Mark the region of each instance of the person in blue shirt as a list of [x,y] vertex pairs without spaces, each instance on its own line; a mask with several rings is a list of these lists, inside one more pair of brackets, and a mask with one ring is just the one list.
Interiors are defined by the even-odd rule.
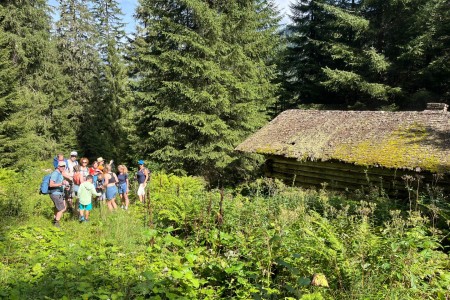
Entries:
[[119,179],[118,186],[118,192],[120,196],[122,205],[121,204],[121,208],[127,210],[129,205],[128,191],[129,189],[128,168],[124,165],[120,165],[118,166],[119,174],[117,175],[118,181]]
[[60,153],[56,155],[53,160],[53,165],[55,169],[58,168],[58,164],[61,160],[62,161],[65,163],[66,167],[65,169],[67,170],[68,168],[68,161],[64,156],[62,153]]
[[138,163],[139,167],[138,171],[136,175],[139,186],[137,193],[138,196],[141,203],[144,203],[145,195],[146,192],[145,189],[149,180],[150,175],[148,169],[144,167],[144,163],[146,163],[142,160],[139,160]]
[[63,174],[66,167],[66,162],[62,160],[58,162],[57,167],[51,175],[49,184],[50,192],[50,197],[54,204],[54,226],[61,227],[59,222],[63,214],[66,209],[66,206],[64,198],[64,191],[65,187],[69,184],[67,180],[65,180]]

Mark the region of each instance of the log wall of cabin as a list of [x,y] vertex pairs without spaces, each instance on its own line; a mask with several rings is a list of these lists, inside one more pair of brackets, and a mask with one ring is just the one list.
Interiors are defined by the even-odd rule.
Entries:
[[371,167],[359,166],[340,162],[332,161],[321,162],[301,161],[275,156],[268,156],[266,163],[266,176],[283,180],[286,184],[300,186],[320,186],[324,183],[327,183],[329,187],[337,189],[348,189],[352,190],[371,187],[379,187],[384,189],[389,192],[406,190],[406,183],[402,176],[409,175],[416,179],[413,182],[412,186],[417,187],[417,176],[421,177],[419,185],[423,187],[427,184],[432,185],[438,185],[448,189],[450,186],[449,176],[445,176],[436,182],[436,176],[428,172],[417,172],[405,170],[397,170],[378,167]]

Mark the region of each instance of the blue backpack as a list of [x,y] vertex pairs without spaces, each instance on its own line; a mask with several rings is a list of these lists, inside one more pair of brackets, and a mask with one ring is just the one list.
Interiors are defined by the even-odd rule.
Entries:
[[50,192],[49,184],[52,173],[45,175],[42,180],[40,187],[40,194],[49,194]]

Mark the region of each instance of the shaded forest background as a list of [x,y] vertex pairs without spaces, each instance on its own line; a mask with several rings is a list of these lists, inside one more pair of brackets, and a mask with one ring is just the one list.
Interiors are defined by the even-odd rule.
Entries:
[[345,0],[293,1],[290,13],[292,24],[280,28],[278,10],[271,0],[239,0],[217,1],[185,0],[140,0],[135,15],[138,24],[134,33],[126,35],[118,0],[59,0],[56,8],[50,7],[46,0],[24,1],[7,1],[0,2],[0,167],[22,169],[29,161],[46,160],[58,153],[77,149],[81,155],[93,158],[100,156],[131,164],[141,157],[152,162],[152,167],[179,174],[200,175],[215,183],[225,183],[246,177],[259,168],[258,158],[243,155],[232,150],[244,139],[281,111],[292,108],[371,110],[422,110],[427,102],[449,102],[450,95],[450,2],[443,0]]

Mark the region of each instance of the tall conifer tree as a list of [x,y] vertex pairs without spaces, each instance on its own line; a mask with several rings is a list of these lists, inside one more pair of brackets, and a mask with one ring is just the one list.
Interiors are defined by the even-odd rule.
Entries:
[[330,64],[331,58],[327,53],[327,40],[331,38],[332,32],[327,20],[329,17],[324,10],[322,5],[326,0],[300,0],[291,4],[291,23],[286,27],[285,32],[287,40],[287,46],[281,54],[281,58],[279,64],[280,73],[279,78],[282,87],[280,90],[281,94],[276,109],[276,114],[287,109],[296,107],[300,104],[323,103],[330,99],[330,93],[319,83],[325,79],[322,69]]
[[138,16],[141,26],[133,46],[133,52],[135,73],[134,77],[138,108],[137,127],[141,140],[139,144],[142,153],[149,155],[171,171],[178,171],[207,176],[210,180],[216,180],[235,164],[240,166],[239,157],[233,150],[235,146],[267,120],[266,109],[274,100],[274,85],[270,82],[274,75],[274,67],[268,63],[277,43],[276,26],[276,14],[270,1],[233,1],[222,2],[193,0],[140,1]]
[[99,77],[95,92],[96,96],[94,101],[87,105],[89,112],[96,112],[95,114],[87,113],[82,128],[83,135],[81,136],[81,140],[87,155],[96,156],[104,156],[123,160],[128,152],[127,146],[130,144],[127,140],[127,134],[124,133],[124,120],[127,114],[124,111],[124,107],[128,105],[130,95],[128,87],[128,78],[127,69],[123,58],[125,37],[124,24],[121,18],[122,14],[117,1],[111,0],[94,0],[92,10],[95,21],[98,40],[96,47],[101,58],[101,63],[99,67]]
[[429,32],[430,40],[433,44],[430,50],[429,61],[424,69],[423,73],[429,84],[429,88],[434,94],[438,95],[438,101],[450,103],[450,2],[445,0],[435,0],[431,2],[432,6],[430,15],[432,22]]
[[394,82],[388,81],[388,71],[392,63],[384,53],[383,49],[378,49],[373,42],[373,33],[370,26],[371,22],[364,14],[364,5],[363,1],[350,0],[352,1],[342,1],[337,5],[324,4],[322,6],[329,16],[333,31],[332,38],[327,41],[328,47],[328,53],[332,59],[332,64],[322,69],[326,77],[321,83],[330,92],[337,103],[346,105],[343,107],[361,109],[373,109],[394,107],[401,95],[401,88]]
[[377,48],[373,41],[374,32],[370,25],[370,20],[366,18],[364,14],[366,7],[362,1],[350,0],[336,2],[324,0],[318,1],[307,1],[299,0],[292,6],[293,14],[293,25],[289,27],[289,44],[282,74],[286,78],[285,89],[293,91],[287,94],[284,101],[290,106],[294,106],[304,103],[318,103],[336,106],[343,108],[354,108],[373,109],[393,104],[400,95],[402,89],[393,82],[389,82],[388,71],[391,63],[382,50]]
[[450,2],[443,0],[413,0],[402,3],[391,1],[380,2],[372,0],[371,3],[382,7],[384,13],[380,27],[385,28],[379,38],[385,46],[387,54],[394,62],[391,77],[401,85],[406,95],[400,106],[409,109],[423,109],[427,102],[448,102],[450,93],[450,13]]
[[67,91],[64,87],[60,71],[56,59],[56,49],[50,38],[51,21],[49,8],[45,0],[35,1],[4,1],[0,3],[0,146],[0,166],[19,166],[27,163],[30,159],[34,160],[47,158],[55,151],[63,134],[56,126],[64,118],[56,113],[55,102],[59,99],[64,99],[67,95]]
[[[60,109],[58,112],[69,117],[59,125],[62,131],[66,133],[66,141],[67,147],[76,147],[82,149],[88,146],[79,144],[86,132],[81,129],[81,125],[98,113],[93,107],[92,103],[98,101],[96,92],[99,82],[99,67],[100,61],[99,54],[95,46],[98,42],[98,36],[94,21],[93,15],[89,10],[88,1],[76,0],[59,0],[59,19],[56,23],[56,38],[58,45],[59,54],[58,58],[64,73],[67,79],[66,84],[71,93],[71,97],[59,105]],[[99,117],[98,122],[102,121]]]
[[444,0],[411,0],[407,1],[385,0],[346,0],[340,1],[318,0],[307,1],[299,0],[292,6],[293,25],[288,28],[289,44],[281,69],[281,78],[284,93],[279,104],[281,110],[287,107],[294,107],[304,103],[319,103],[346,108],[377,109],[424,109],[426,102],[446,101],[449,92],[448,35],[448,19],[449,3]]

